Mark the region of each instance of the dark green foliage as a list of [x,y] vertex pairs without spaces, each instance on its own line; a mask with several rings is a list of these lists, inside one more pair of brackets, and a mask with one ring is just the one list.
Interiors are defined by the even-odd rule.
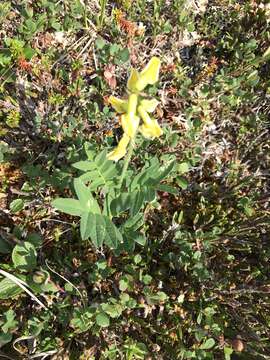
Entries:
[[[0,51],[0,356],[15,358],[19,356],[84,359],[228,360],[239,359],[261,360],[270,358],[269,247],[269,98],[270,94],[269,5],[267,1],[247,1],[121,0],[113,2],[39,0],[35,1],[5,1],[0,2],[1,45]],[[119,183],[123,161],[115,163],[106,159],[106,155],[121,139],[119,119],[107,101],[108,95],[123,96],[130,67],[141,69],[154,54],[162,60],[159,83],[146,89],[144,94],[161,100],[155,115],[165,134],[157,140],[149,141],[138,135],[134,155],[121,187]]]

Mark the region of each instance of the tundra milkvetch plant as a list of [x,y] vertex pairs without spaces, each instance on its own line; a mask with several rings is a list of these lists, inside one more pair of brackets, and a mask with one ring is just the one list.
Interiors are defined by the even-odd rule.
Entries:
[[[151,118],[148,114],[154,112],[159,102],[155,99],[148,100],[143,98],[141,93],[147,85],[154,85],[158,80],[160,65],[160,61],[157,57],[153,57],[141,73],[134,69],[132,69],[127,85],[127,89],[129,93],[129,96],[127,100],[123,100],[110,95],[109,102],[112,106],[121,116],[121,124],[124,132],[123,136],[115,150],[108,154],[108,159],[116,161],[125,156],[127,147],[129,143],[133,146],[133,141],[139,129],[143,136],[150,139],[161,136],[163,133],[156,120]],[[139,125],[142,118],[143,123],[140,127]]]
[[[143,232],[144,222],[144,215],[143,210],[146,204],[155,200],[157,190],[175,193],[175,189],[165,184],[159,184],[174,168],[174,159],[164,167],[155,156],[151,157],[142,169],[129,169],[127,177],[127,169],[132,156],[136,136],[139,132],[148,139],[153,139],[162,135],[162,130],[156,121],[149,114],[153,113],[159,102],[155,99],[145,99],[142,91],[149,85],[155,84],[158,80],[160,61],[157,57],[153,57],[142,72],[132,69],[127,85],[129,95],[127,100],[120,99],[113,96],[109,97],[109,102],[117,112],[121,114],[121,123],[123,131],[123,135],[116,148],[107,155],[106,150],[98,153],[97,149],[89,148],[89,144],[84,144],[87,158],[72,165],[81,172],[78,177],[74,179],[74,190],[78,199],[59,198],[54,200],[52,204],[55,208],[68,214],[80,217],[80,232],[82,240],[90,239],[97,249],[105,245],[113,249],[118,253],[122,251],[133,251],[136,243],[143,245],[147,242]],[[123,167],[117,162],[125,156]]]

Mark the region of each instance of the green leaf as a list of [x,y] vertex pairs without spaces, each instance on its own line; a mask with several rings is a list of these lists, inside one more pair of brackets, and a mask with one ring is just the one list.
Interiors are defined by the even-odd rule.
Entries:
[[[10,64],[12,60],[12,57],[1,54],[0,55],[0,66],[4,67]],[[0,160],[2,161],[1,158]]]
[[134,259],[133,259],[135,264],[139,264],[142,260],[142,258],[140,254],[136,254],[134,257]]
[[91,192],[89,189],[83,182],[80,178],[76,178],[75,180],[74,178],[74,185],[75,191],[80,203],[82,208],[86,211],[90,211],[94,213],[100,214],[101,211],[97,202],[93,197]]
[[96,322],[98,326],[103,327],[104,327],[104,328],[109,326],[110,324],[110,318],[104,313],[99,313],[96,317]]
[[142,213],[138,213],[136,216],[132,217],[129,218],[124,224],[124,228],[128,230],[128,231],[133,230],[131,231],[136,231],[138,229],[144,224],[144,220],[143,215]]
[[215,340],[212,338],[207,339],[201,346],[200,344],[200,349],[205,350],[211,349],[215,344]]
[[127,250],[127,246],[128,246],[130,251],[133,251],[135,247],[135,243],[137,243],[142,246],[144,246],[146,243],[146,239],[144,235],[138,232],[134,231],[125,231],[124,234],[124,239],[125,239],[123,248],[125,249],[123,250]]
[[8,254],[11,253],[12,249],[12,245],[2,237],[0,235],[0,253],[4,254]]
[[95,162],[97,166],[102,167],[105,163],[106,165],[107,160],[106,159],[106,150],[103,150],[103,151],[99,153],[96,157],[94,161]]
[[158,291],[156,295],[157,295],[157,299],[158,298],[160,302],[165,302],[168,297],[167,297],[166,293],[162,292],[163,291]]
[[176,178],[176,181],[179,186],[180,187],[184,190],[186,190],[188,186],[188,182],[184,177],[180,177],[180,176]]
[[82,214],[80,226],[81,236],[83,240],[90,238],[96,248],[103,246],[103,242],[111,248],[117,248],[119,244],[124,241],[121,234],[117,228],[110,219],[106,216],[98,214],[93,214],[88,212]]
[[39,248],[42,244],[42,238],[40,234],[36,233],[31,233],[27,235],[26,241],[27,241],[34,245],[35,248]]
[[119,283],[119,287],[120,291],[126,291],[128,288],[129,283],[127,279],[124,278],[120,280]]
[[13,282],[10,280],[6,278],[4,278],[4,279],[0,281],[0,300],[10,299],[23,292],[23,290]]
[[8,333],[0,333],[0,348],[11,341],[12,339],[12,334]]
[[138,191],[134,191],[131,193],[130,200],[131,207],[130,210],[130,214],[132,217],[136,215],[142,207],[144,202],[145,197],[144,196],[144,191],[136,190]]
[[266,60],[270,59],[270,45],[264,53],[263,53],[262,57],[264,61],[268,61]]
[[157,186],[156,185],[156,190],[159,191],[170,193],[176,195],[180,194],[179,193],[179,191],[175,188],[172,186],[165,184],[161,184]]
[[116,198],[111,201],[110,208],[111,212],[113,216],[116,216],[129,209],[130,207],[130,195],[127,193],[122,193]]
[[149,285],[153,279],[151,275],[147,274],[143,276],[142,279],[142,280],[145,285]]
[[121,305],[119,304],[102,304],[102,310],[112,318],[116,318],[120,316],[121,315],[123,310]]
[[84,211],[79,201],[75,199],[63,198],[58,198],[53,201],[52,202],[52,206],[56,208],[57,210],[61,211],[70,215],[77,216],[81,216],[81,215]]
[[93,226],[95,219],[95,214],[94,214],[90,212],[84,212],[83,214],[82,212],[80,223],[80,233],[82,240],[85,240],[89,238],[91,233],[93,230]]
[[117,59],[123,63],[127,62],[128,61],[130,56],[129,51],[127,48],[124,49],[118,52],[117,57]]
[[37,254],[34,245],[28,242],[23,243],[25,244],[20,245],[16,245],[12,253],[12,260],[14,264],[15,267],[22,271],[28,271],[33,270],[36,266],[36,260]]
[[97,38],[95,43],[97,48],[101,50],[102,49],[103,49],[106,44],[105,40],[104,40],[100,37],[98,38]]
[[[157,187],[161,190],[162,186],[160,183],[173,169],[175,165],[175,161],[171,161],[168,166],[162,168],[160,164],[156,158],[153,158],[149,167],[144,167],[140,173],[136,175],[131,184],[130,189],[132,193],[138,186],[145,193],[144,197],[144,201],[152,202],[155,198],[155,191]],[[174,192],[172,193],[176,192],[171,187],[166,189]],[[163,192],[167,190],[162,190]]]
[[24,208],[24,201],[21,199],[17,199],[13,200],[10,204],[10,209],[12,213],[16,213],[20,211]]
[[81,161],[77,162],[71,165],[74,167],[80,170],[85,172],[87,171],[91,171],[95,169],[96,167],[95,163],[87,161]]
[[15,329],[17,327],[18,323],[17,319],[16,321],[16,316],[15,312],[11,309],[9,309],[9,310],[5,312],[3,317],[4,319],[4,325],[2,326],[2,330],[6,333],[11,330]]
[[189,170],[189,164],[187,162],[183,162],[179,164],[178,163],[177,169],[180,174],[183,174],[188,172]]
[[23,51],[24,55],[26,59],[27,60],[31,60],[31,58],[35,55],[36,51],[29,46],[28,46],[24,48]]
[[131,184],[131,191],[135,190],[137,186],[138,187],[139,186],[143,187],[143,186],[153,175],[154,174],[158,174],[158,170],[160,166],[160,165],[157,159],[156,158],[152,159],[157,161],[153,161],[153,165],[152,163],[150,167],[147,167],[145,166],[140,173],[136,175]]
[[104,199],[103,208],[102,214],[109,217],[114,216],[115,216],[111,211],[111,202],[115,199],[116,195],[114,190],[112,187],[109,192],[106,195]]
[[233,355],[234,350],[230,347],[225,346],[224,349],[225,360],[230,360],[231,358],[232,353]]
[[84,308],[86,309],[75,309],[74,313],[70,322],[71,327],[80,332],[84,332],[88,330],[92,327],[94,323],[92,318],[93,318],[94,313],[94,309],[88,308]]
[[88,171],[84,174],[79,177],[84,182],[90,182],[89,190],[94,191],[98,189],[99,187],[104,186],[108,189],[112,188],[113,183],[114,185],[114,180],[118,174],[118,172],[115,164],[113,161],[107,160],[106,155],[106,151],[104,150],[96,156],[96,157],[93,161],[89,161],[89,165],[86,165],[87,161],[82,163],[82,162],[77,163],[73,164],[78,168],[79,166],[81,170],[87,167],[92,170],[86,170]]
[[124,238],[124,242],[120,244],[116,250],[117,254],[122,254],[120,253],[125,252],[129,254],[133,254],[133,253],[135,249],[135,244],[134,237],[132,236],[128,236],[131,234],[129,233],[125,233],[123,234]]
[[144,235],[139,233],[136,233],[136,236],[134,237],[134,241],[140,245],[143,246],[145,246],[147,240],[146,239]]
[[123,239],[121,234],[118,229],[110,219],[106,216],[104,216],[105,223],[106,225],[105,242],[110,248],[115,249],[117,248],[119,244],[123,242]]
[[105,238],[105,231],[106,231],[104,218],[102,215],[90,213],[83,213],[81,219],[80,225],[80,229],[82,240],[86,240],[86,239],[90,238],[96,248],[98,248],[102,246]]
[[90,210],[91,203],[90,201],[91,193],[87,187],[82,181],[81,179],[77,178],[75,179],[74,180],[74,188],[77,196],[82,207],[86,211]]
[[111,44],[109,50],[111,56],[115,55],[119,50],[119,45],[115,44]]
[[[0,141],[0,163],[4,161],[5,153],[8,153],[9,151],[9,145],[5,142],[4,141]],[[0,53],[0,66],[3,66],[4,68],[4,64],[2,64],[1,57],[2,56]]]
[[144,197],[144,201],[149,202],[151,202],[155,200],[156,196],[156,186],[155,188],[149,187],[147,187],[143,189]]
[[33,9],[31,6],[26,6],[24,9],[25,12],[28,18],[32,18],[33,16],[33,12],[34,14]]
[[33,21],[31,19],[27,19],[25,22],[25,24],[26,30],[32,34],[34,34],[36,32],[37,28],[37,24]]
[[168,297],[167,297],[166,293],[165,293],[161,291],[156,292],[158,293],[154,293],[149,290],[149,288],[146,288],[145,292],[146,296],[147,303],[151,305],[155,304],[159,304],[161,302],[165,302]]
[[154,177],[153,178],[154,174],[152,174],[152,177],[144,184],[149,185],[147,184],[154,186],[152,185],[156,185],[168,176],[173,169],[175,165],[175,161],[171,161],[167,167],[166,167],[162,170],[158,171],[156,176]]

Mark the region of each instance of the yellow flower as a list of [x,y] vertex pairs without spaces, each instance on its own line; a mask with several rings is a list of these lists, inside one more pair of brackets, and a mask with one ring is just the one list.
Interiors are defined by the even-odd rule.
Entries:
[[160,67],[161,62],[160,61],[157,57],[153,57],[149,62],[142,72],[139,75],[139,79],[135,87],[139,90],[137,91],[142,91],[147,85],[151,85],[155,84],[158,80]]
[[135,94],[131,94],[129,97],[128,102],[128,106],[127,113],[123,114],[121,117],[121,124],[124,131],[127,135],[131,138],[135,137],[135,135],[138,129],[140,120],[138,116],[136,115],[136,111],[138,100],[138,96]]
[[156,108],[159,103],[156,99],[152,99],[150,100],[146,99],[142,99],[140,102],[140,106],[142,106],[145,111],[149,113],[153,113],[154,112]]
[[163,132],[158,123],[157,120],[151,118],[148,113],[153,113],[158,105],[158,101],[155,99],[138,99],[140,92],[148,85],[152,85],[158,81],[160,66],[160,61],[157,57],[153,57],[144,69],[140,73],[136,70],[132,69],[127,85],[128,90],[130,94],[128,100],[123,100],[110,95],[109,102],[112,106],[121,116],[121,124],[124,134],[116,148],[106,156],[110,160],[117,161],[125,156],[128,143],[136,136],[140,123],[140,116],[144,122],[140,127],[140,132],[147,138],[152,139],[161,136]]
[[144,123],[140,128],[141,133],[147,138],[151,139],[154,138],[161,136],[163,133],[163,132],[158,123],[157,120],[153,119],[151,119],[149,115],[142,106],[141,104],[138,108],[138,112],[142,119]]
[[164,133],[163,132],[158,123],[157,120],[153,119],[151,124],[150,126],[143,124],[140,128],[140,130],[143,136],[149,139],[152,139],[160,136]]
[[134,138],[138,129],[140,120],[139,116],[127,114],[123,114],[121,117],[121,124],[125,134],[127,134],[130,138]]
[[132,94],[129,96],[128,103],[128,107],[127,111],[130,116],[131,116],[135,115],[138,101],[138,96],[136,94]]
[[111,152],[107,155],[107,158],[110,160],[118,162],[121,158],[125,156],[127,146],[130,140],[130,137],[124,133],[116,148]]
[[120,114],[127,112],[128,106],[128,102],[127,100],[123,100],[115,97],[116,96],[110,96],[108,100],[108,101],[114,109],[114,110]]
[[133,92],[137,92],[136,85],[137,82],[139,78],[139,74],[137,70],[132,68],[131,71],[131,73],[127,83],[127,87],[129,91]]
[[127,86],[129,91],[134,92],[141,92],[147,85],[151,85],[155,84],[158,80],[161,61],[156,57],[153,57],[146,66],[141,73],[138,73],[138,71],[134,69],[132,69],[131,74],[129,78]]

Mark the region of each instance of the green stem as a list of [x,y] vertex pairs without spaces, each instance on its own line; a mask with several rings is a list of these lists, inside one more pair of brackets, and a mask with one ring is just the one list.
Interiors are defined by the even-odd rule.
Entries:
[[128,152],[124,161],[124,163],[121,175],[119,189],[121,191],[123,183],[126,173],[129,164],[133,153],[135,142],[135,137],[131,139],[129,145]]
[[101,9],[99,19],[99,24],[98,24],[101,29],[103,26],[104,18],[105,14],[105,10],[107,2],[107,0],[101,0]]
[[84,4],[84,20],[85,28],[88,29],[88,24],[87,19],[88,21],[87,16],[87,11],[86,4]]

